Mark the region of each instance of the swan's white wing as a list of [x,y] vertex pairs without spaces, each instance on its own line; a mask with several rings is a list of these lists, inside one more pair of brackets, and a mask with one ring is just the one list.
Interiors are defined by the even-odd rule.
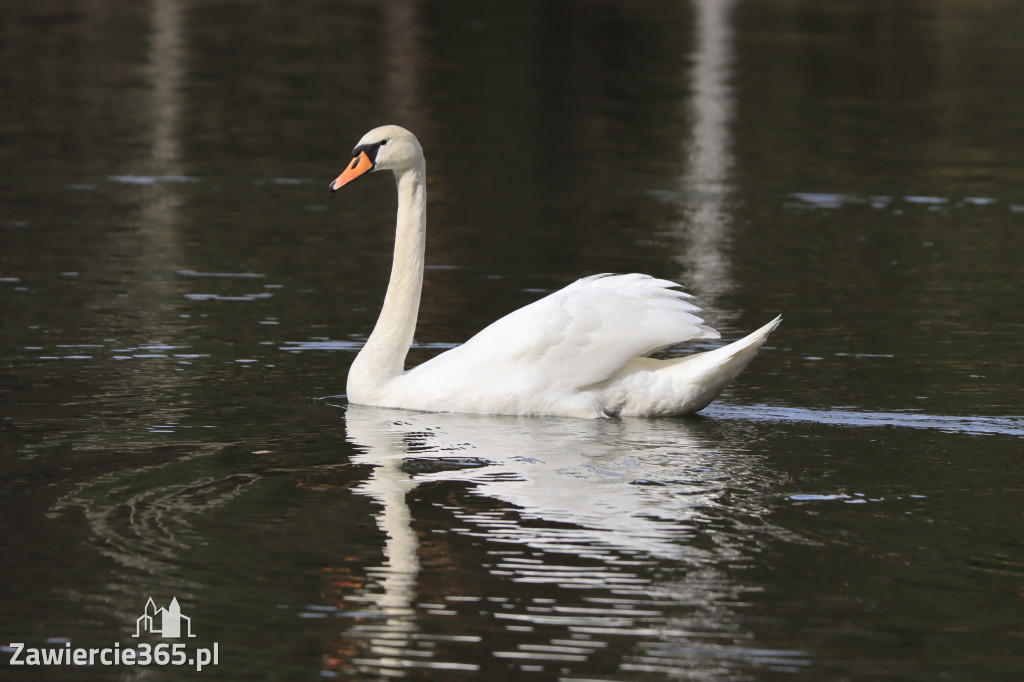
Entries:
[[419,380],[458,381],[457,377],[471,380],[478,386],[492,380],[508,388],[557,392],[584,388],[607,380],[636,357],[646,355],[664,347],[697,338],[718,338],[718,333],[703,324],[691,296],[679,290],[677,284],[640,274],[598,275],[582,279],[496,321],[461,346],[436,357],[411,371]]

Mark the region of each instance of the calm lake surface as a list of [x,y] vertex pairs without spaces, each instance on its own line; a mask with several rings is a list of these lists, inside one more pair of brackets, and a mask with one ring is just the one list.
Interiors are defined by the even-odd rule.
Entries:
[[[0,680],[316,680],[1024,680],[1024,5],[1013,0],[945,1],[415,2],[39,0],[6,4],[0,30]],[[496,318],[588,273],[638,271],[679,281],[700,298],[708,321],[732,341],[782,313],[784,324],[723,398],[694,418],[602,421],[428,414],[349,406],[343,395],[347,368],[374,324],[389,273],[395,202],[393,181],[373,175],[333,196],[326,191],[364,131],[386,122],[409,126],[426,148],[430,204],[425,294],[412,364],[462,341]],[[184,665],[12,666],[18,643],[27,649],[130,648],[185,643]],[[175,598],[194,638],[145,633],[148,599],[167,610]],[[187,660],[216,649],[218,661],[197,674]]]

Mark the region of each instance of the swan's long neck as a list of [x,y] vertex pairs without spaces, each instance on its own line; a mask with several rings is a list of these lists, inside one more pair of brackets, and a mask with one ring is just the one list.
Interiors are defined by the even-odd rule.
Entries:
[[363,348],[354,361],[349,373],[347,390],[350,399],[368,397],[370,393],[381,388],[390,380],[403,372],[407,353],[412,343],[417,320],[423,279],[426,223],[426,201],[425,164],[421,158],[415,167],[396,173],[398,199],[396,232],[392,272],[381,312],[375,327]]

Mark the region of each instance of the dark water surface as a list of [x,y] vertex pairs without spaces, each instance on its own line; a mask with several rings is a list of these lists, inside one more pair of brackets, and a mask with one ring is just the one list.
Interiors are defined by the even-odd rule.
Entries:
[[[1024,5],[1010,0],[975,2],[419,2],[38,0],[4,6],[0,34],[0,679],[45,679],[776,680],[1024,680],[1024,267]],[[684,282],[702,301],[708,319],[729,341],[783,313],[784,324],[724,398],[693,419],[593,421],[424,414],[348,406],[343,395],[347,367],[374,323],[390,267],[395,185],[383,176],[365,179],[333,197],[325,190],[364,131],[390,121],[414,129],[427,151],[430,200],[428,264],[414,363],[463,340],[495,318],[587,273],[640,271]],[[133,647],[184,642],[188,658],[217,645],[217,666],[11,666],[15,643],[38,649]],[[132,637],[150,596],[159,608],[177,599],[195,638]]]

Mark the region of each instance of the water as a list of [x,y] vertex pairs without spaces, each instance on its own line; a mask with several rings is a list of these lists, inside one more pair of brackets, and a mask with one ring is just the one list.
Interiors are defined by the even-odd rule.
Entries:
[[[192,679],[195,665],[12,667],[13,648],[127,647],[173,641],[133,636],[149,596],[162,608],[176,596],[197,637],[182,640],[190,653],[217,645],[219,659],[200,673],[209,679],[1018,680],[1024,673],[1020,623],[1024,553],[1020,508],[1024,370],[1020,305],[1024,170],[1021,133],[1024,10],[1015,3],[710,2],[652,3],[262,3],[63,3],[46,0],[7,8],[0,74],[0,472],[0,679]],[[347,367],[374,323],[388,273],[394,203],[392,182],[372,176],[331,197],[326,190],[364,130],[389,121],[416,131],[428,153],[430,225],[424,305],[411,363],[453,346],[497,317],[587,273],[641,271],[682,281],[702,300],[708,320],[730,341],[783,312],[784,324],[723,399],[693,419],[588,421],[422,414],[349,406],[341,394]]]

